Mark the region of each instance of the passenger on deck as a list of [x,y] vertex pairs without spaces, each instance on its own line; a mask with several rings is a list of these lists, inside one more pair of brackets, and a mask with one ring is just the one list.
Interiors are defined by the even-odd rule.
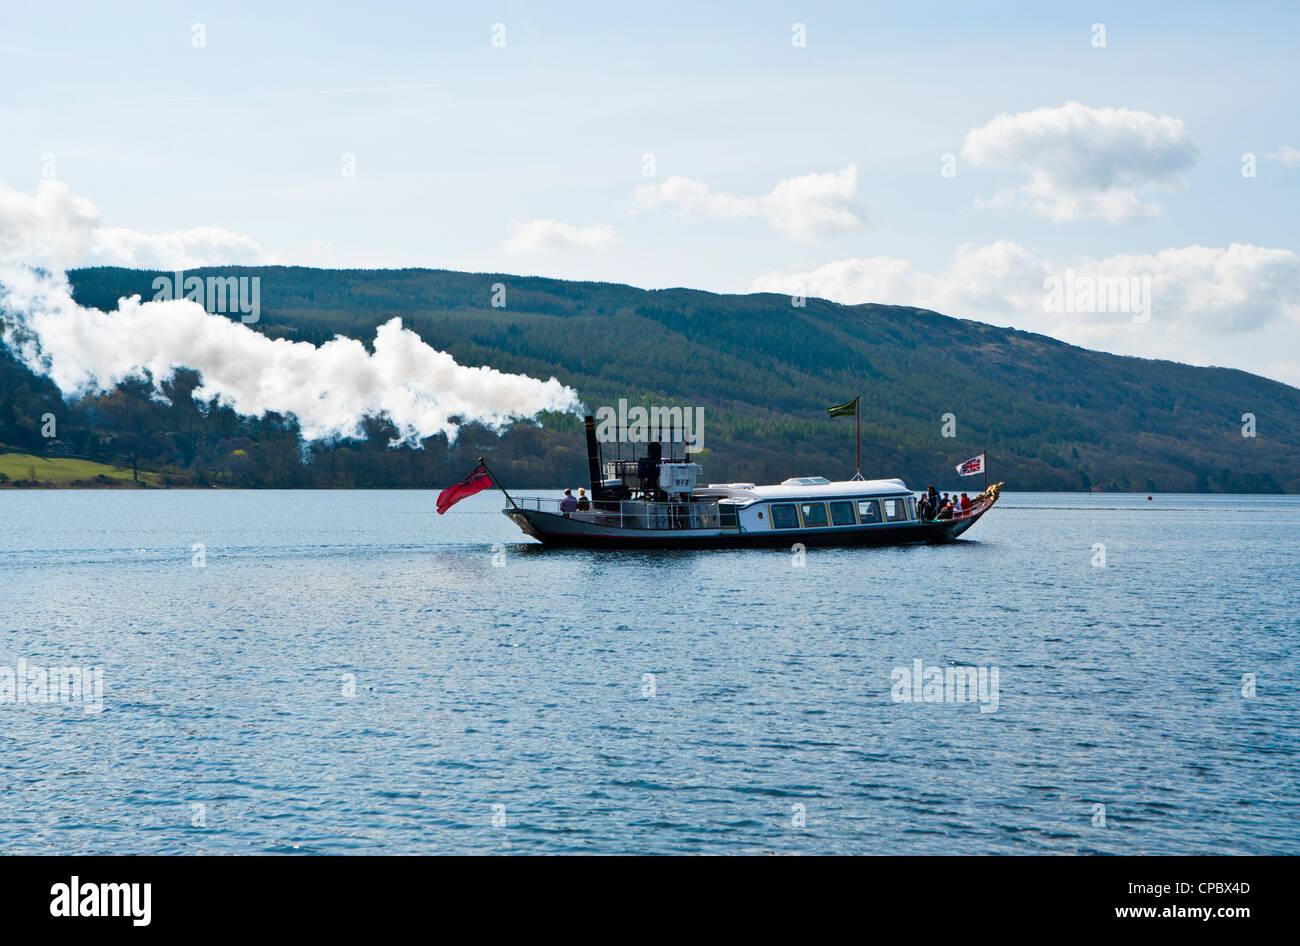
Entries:
[[929,501],[930,518],[934,518],[941,507],[938,493],[934,484],[927,487],[928,502]]
[[932,518],[932,509],[928,493],[922,493],[920,498],[917,503],[917,513],[918,519],[924,521]]
[[939,520],[949,520],[953,518],[953,507],[951,502],[946,502],[942,507],[936,517]]
[[960,499],[960,505],[962,514],[964,515],[969,513],[972,507],[972,502],[966,493],[962,492]]
[[591,510],[591,503],[585,492],[585,488],[579,488],[576,506],[576,510],[580,512],[585,512]]
[[564,496],[560,504],[560,510],[562,514],[569,515],[578,509],[578,502],[572,495],[571,490],[566,488],[564,491]]

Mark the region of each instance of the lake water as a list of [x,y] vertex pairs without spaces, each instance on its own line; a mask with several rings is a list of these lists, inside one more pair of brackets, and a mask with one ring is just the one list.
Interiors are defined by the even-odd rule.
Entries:
[[[439,518],[432,492],[22,491],[0,491],[0,667],[103,667],[100,712],[89,684],[81,702],[0,702],[0,845],[9,853],[773,852],[778,853],[1300,853],[1300,575],[1296,553],[1300,497],[1011,494],[953,546],[809,551],[802,563],[789,551],[632,552],[540,551],[500,514],[500,494],[478,494]],[[969,665],[997,675],[996,702],[899,702],[896,671]]]

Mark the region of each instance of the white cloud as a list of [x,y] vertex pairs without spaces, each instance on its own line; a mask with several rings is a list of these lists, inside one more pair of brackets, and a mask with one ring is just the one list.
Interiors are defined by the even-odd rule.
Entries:
[[923,307],[960,317],[1024,311],[1043,299],[1042,283],[1049,269],[1021,246],[1009,240],[983,246],[959,245],[947,270],[937,274],[916,270],[908,260],[892,257],[854,258],[832,262],[805,273],[770,273],[753,280],[750,291],[807,295],[849,304],[872,302]]
[[1252,331],[1285,320],[1300,321],[1300,257],[1290,250],[1265,248],[1249,244],[1232,244],[1226,248],[1214,248],[1197,245],[1165,249],[1153,255],[1116,255],[1101,261],[1095,268],[1103,274],[1151,275],[1153,306],[1183,324],[1212,334],[1225,335]]
[[[806,272],[765,274],[752,281],[751,291],[819,297],[850,304],[870,302],[924,307],[950,315],[1038,332],[1090,348],[1202,364],[1229,364],[1292,383],[1300,376],[1300,361],[1277,360],[1280,352],[1300,351],[1300,256],[1289,250],[1238,244],[1217,248],[1197,245],[1166,249],[1154,254],[1121,254],[1102,259],[1045,260],[1010,240],[990,244],[958,246],[949,265],[940,272],[917,271],[908,260],[884,257],[839,260]],[[1088,284],[1100,294],[1107,285],[1133,286],[1135,300],[1148,300],[1149,321],[1134,322],[1133,311],[1053,311],[1048,299],[1052,276],[1073,287]]]
[[39,266],[61,268],[80,260],[87,251],[98,222],[98,214],[91,201],[74,196],[63,183],[53,180],[44,180],[33,195],[11,190],[0,184],[0,261],[20,261]]
[[1021,206],[1054,220],[1102,219],[1113,222],[1160,213],[1157,206],[1143,202],[1138,191],[1151,187],[1175,189],[1185,186],[1179,174],[1193,164],[1198,152],[1178,118],[1122,108],[1092,108],[1071,100],[1059,108],[1042,108],[1013,115],[1003,114],[966,134],[962,156],[976,166],[1018,168],[1030,176],[1024,184],[997,192],[992,198],[977,201],[979,205],[996,207]]
[[274,259],[249,237],[216,226],[203,226],[195,228],[156,235],[120,228],[100,228],[93,233],[89,251],[84,261],[85,265],[106,265],[145,269],[175,270],[217,265],[254,265],[272,263]]
[[503,246],[505,252],[515,254],[546,252],[558,252],[576,249],[591,249],[609,245],[615,241],[612,229],[606,225],[596,225],[581,227],[553,220],[539,219],[524,223],[513,224],[513,233]]
[[704,182],[674,175],[661,183],[642,186],[636,192],[636,204],[646,208],[671,207],[686,213],[698,212],[716,218],[766,217],[771,226],[794,237],[809,239],[855,229],[865,224],[866,209],[857,196],[857,169],[854,164],[838,172],[815,173],[782,180],[768,194],[758,197],[733,195],[714,191]]
[[1265,155],[1266,158],[1277,160],[1289,167],[1300,167],[1300,149],[1294,148],[1286,145],[1282,145],[1279,151],[1271,153]]
[[208,265],[269,263],[275,261],[250,238],[218,227],[205,226],[155,236],[124,228],[102,228],[97,208],[88,200],[73,195],[63,182],[45,179],[32,196],[0,185],[0,259],[59,269],[77,265],[103,265],[172,270]]

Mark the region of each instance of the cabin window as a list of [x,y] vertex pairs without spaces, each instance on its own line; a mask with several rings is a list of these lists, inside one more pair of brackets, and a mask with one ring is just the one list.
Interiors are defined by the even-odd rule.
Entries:
[[735,528],[738,524],[737,510],[735,504],[719,504],[719,525],[723,528]]
[[890,498],[882,500],[884,506],[885,518],[887,522],[906,521],[908,517],[905,499],[901,498]]
[[860,522],[865,525],[881,523],[882,521],[878,500],[859,500],[857,503],[857,509]]
[[914,520],[918,518],[917,515],[916,501],[915,497],[909,496],[907,500],[908,506],[908,518]]
[[836,501],[828,503],[831,523],[836,526],[855,525],[856,520],[852,501]]
[[828,525],[826,505],[822,503],[807,503],[800,506],[804,528],[824,527]]
[[769,505],[769,511],[771,527],[775,529],[797,529],[800,525],[796,506],[792,504]]

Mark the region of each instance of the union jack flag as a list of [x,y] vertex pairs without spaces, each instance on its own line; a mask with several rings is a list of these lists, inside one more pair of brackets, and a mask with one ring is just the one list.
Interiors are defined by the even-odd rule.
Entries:
[[985,453],[959,464],[955,470],[962,476],[976,475],[985,472]]

